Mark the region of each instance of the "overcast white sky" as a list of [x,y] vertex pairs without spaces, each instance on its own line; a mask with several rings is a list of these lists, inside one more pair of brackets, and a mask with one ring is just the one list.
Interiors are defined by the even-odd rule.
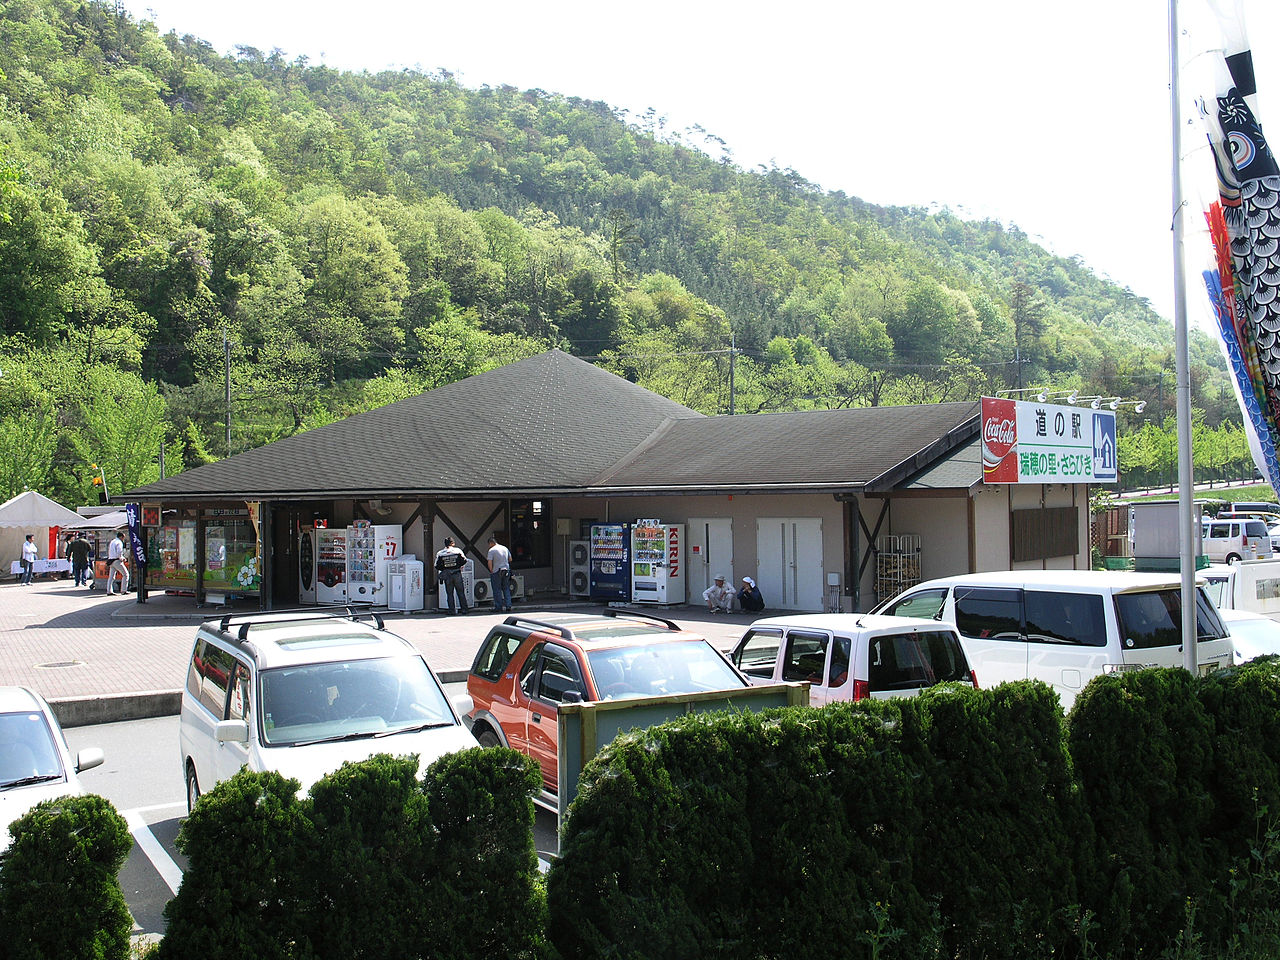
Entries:
[[[605,101],[639,116],[650,106],[676,129],[698,124],[728,142],[738,165],[792,167],[811,182],[879,204],[943,205],[968,218],[989,217],[1015,225],[1062,256],[1080,255],[1091,268],[1146,298],[1166,317],[1173,317],[1167,0],[1084,0],[1051,4],[1034,0],[899,0],[894,2],[799,0],[776,4],[657,0],[638,5],[565,0],[442,4],[434,0],[219,0],[125,0],[133,16],[154,19],[161,31],[195,34],[225,53],[242,44],[343,69],[447,68],[469,87],[507,84]],[[1257,65],[1263,125],[1280,110],[1280,2],[1242,0]],[[1203,14],[1202,0],[1181,0],[1181,22],[1194,30]],[[1187,159],[1192,171],[1211,177],[1211,160],[1202,149]],[[1184,59],[1216,38],[1200,32],[1184,45]],[[1200,126],[1186,127],[1184,150],[1203,143]],[[1203,296],[1199,285],[1188,291],[1193,323]]]

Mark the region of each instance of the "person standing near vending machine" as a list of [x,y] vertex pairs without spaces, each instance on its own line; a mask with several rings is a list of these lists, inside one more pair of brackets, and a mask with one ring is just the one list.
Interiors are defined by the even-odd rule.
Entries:
[[511,561],[511,554],[508,548],[498,542],[495,536],[490,536],[488,542],[487,563],[489,568],[495,612],[512,612],[512,600],[510,583],[511,575],[510,565]]
[[457,606],[461,605],[461,612],[464,616],[469,613],[463,579],[463,568],[466,563],[465,554],[456,546],[453,537],[446,537],[443,548],[436,554],[435,563],[439,582],[443,585],[450,615],[457,614]]

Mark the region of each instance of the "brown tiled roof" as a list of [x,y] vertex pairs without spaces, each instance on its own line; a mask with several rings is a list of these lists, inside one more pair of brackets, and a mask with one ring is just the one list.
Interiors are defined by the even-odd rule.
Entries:
[[558,350],[553,350],[128,492],[118,499],[250,499],[423,496],[508,496],[545,494],[731,490],[817,490],[890,489],[976,434],[979,409],[977,402],[708,417]]

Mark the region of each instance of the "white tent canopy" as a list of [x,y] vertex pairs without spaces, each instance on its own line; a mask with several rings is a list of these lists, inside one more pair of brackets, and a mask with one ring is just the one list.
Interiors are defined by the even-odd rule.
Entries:
[[0,505],[0,528],[11,528],[15,527],[30,528],[65,527],[80,524],[84,518],[54,501],[34,491],[26,491]]
[[128,523],[126,510],[117,510],[89,518],[79,518],[79,522],[64,525],[64,529],[75,530],[112,530],[125,528]]

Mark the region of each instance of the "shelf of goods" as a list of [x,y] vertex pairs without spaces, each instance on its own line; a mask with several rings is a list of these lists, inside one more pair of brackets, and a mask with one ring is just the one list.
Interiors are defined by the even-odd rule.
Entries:
[[921,540],[919,535],[909,534],[883,535],[877,540],[875,578],[875,594],[877,602],[892,597],[921,581],[920,566]]

